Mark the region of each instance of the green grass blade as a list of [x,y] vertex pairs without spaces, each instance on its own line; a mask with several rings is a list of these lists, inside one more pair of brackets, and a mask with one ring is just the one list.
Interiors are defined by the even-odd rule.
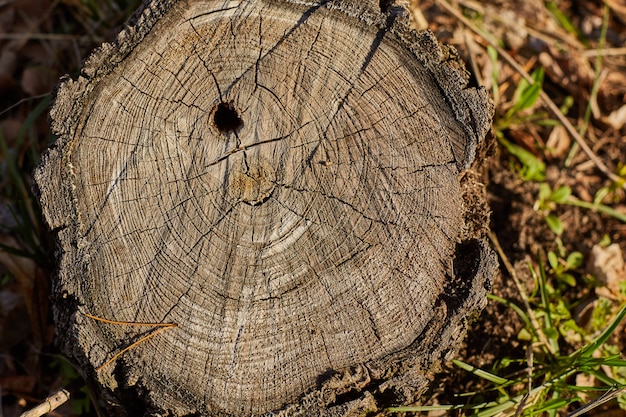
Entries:
[[22,140],[27,130],[31,128],[34,125],[35,121],[47,111],[52,98],[52,94],[46,94],[43,98],[39,104],[30,112],[24,121],[18,132],[18,141]]
[[626,215],[617,211],[611,207],[601,204],[596,204],[571,198],[569,198],[561,203],[564,204],[575,206],[592,210],[601,213],[606,214],[622,222],[626,223]]
[[523,398],[523,396],[518,396],[502,403],[491,407],[486,408],[483,410],[474,414],[474,417],[491,417],[517,406]]
[[606,342],[611,335],[617,328],[626,315],[626,305],[624,305],[605,329],[594,341],[571,354],[570,357],[574,358],[581,357],[589,357],[601,346]]
[[544,69],[540,68],[531,75],[535,83],[529,85],[527,82],[524,86],[524,81],[520,82],[519,97],[517,101],[516,101],[512,110],[513,114],[517,113],[530,108],[536,103],[541,93],[544,76]]
[[556,399],[551,399],[544,402],[538,408],[533,408],[532,413],[540,413],[547,412],[556,411],[568,405],[573,402],[578,400],[578,398],[565,399],[563,398],[554,398]]
[[525,180],[532,181],[541,181],[545,180],[545,163],[537,158],[530,152],[510,142],[500,135],[497,140],[504,146],[508,153],[518,159],[522,166],[520,174]]
[[548,342],[550,345],[551,351],[554,355],[558,355],[559,351],[558,336],[559,332],[554,326],[551,314],[551,308],[549,298],[545,265],[541,255],[539,258],[539,289],[542,307],[544,310],[544,329],[538,329],[538,331],[543,331],[548,338]]
[[31,253],[23,250],[10,246],[0,243],[0,251],[5,252],[9,254],[31,259],[35,256]]
[[538,339],[537,329],[534,328],[530,319],[526,313],[518,306],[510,301],[499,297],[489,293],[488,298],[498,302],[514,310],[520,318],[524,323],[525,327],[531,332],[532,336]]
[[418,412],[441,411],[449,411],[463,409],[467,409],[467,406],[451,405],[439,405],[437,406],[407,406],[393,407],[387,408],[387,411],[392,412]]
[[499,75],[498,56],[498,52],[491,46],[487,46],[487,52],[492,64],[491,80],[492,84],[492,91],[494,103],[496,106],[500,101],[499,85],[498,81]]
[[545,5],[549,12],[552,14],[559,24],[562,27],[568,32],[574,36],[584,44],[588,45],[587,41],[582,34],[570,20],[561,10],[556,2],[552,1],[546,1]]
[[508,379],[502,378],[488,372],[475,367],[458,360],[452,360],[453,364],[460,368],[477,376],[482,379],[492,382],[498,385],[503,385],[511,383]]
[[20,185],[22,185],[22,181],[21,174],[15,161],[11,154],[8,144],[1,129],[0,132],[0,150],[1,154],[4,158],[8,172],[8,176],[4,178],[3,185],[5,186],[9,193],[17,191],[15,189],[17,186],[19,194],[22,194],[22,190],[20,189]]
[[[592,103],[595,103],[599,89],[600,81],[600,77],[604,69],[602,64],[603,60],[603,53],[596,54],[594,79],[590,95],[585,112],[582,125],[579,129],[579,135],[584,136],[588,128],[588,126],[592,113]],[[605,46],[609,20],[611,10],[608,2],[604,2],[603,17],[603,21],[597,49],[601,52],[604,50]],[[564,163],[565,167],[569,167],[578,151],[580,146],[576,141],[572,146]],[[582,37],[579,37],[587,47],[589,43]]]

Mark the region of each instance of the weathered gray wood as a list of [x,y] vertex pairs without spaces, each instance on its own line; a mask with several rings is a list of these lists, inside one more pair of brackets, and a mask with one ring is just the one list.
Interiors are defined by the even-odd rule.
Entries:
[[[466,88],[467,74],[452,50],[439,44],[430,32],[412,32],[401,7],[381,11],[375,1],[151,1],[113,44],[106,44],[89,58],[79,79],[63,79],[51,115],[53,129],[59,138],[35,173],[45,219],[58,236],[61,251],[59,275],[55,285],[55,313],[64,349],[101,388],[111,414],[232,415],[343,415],[419,399],[430,376],[464,335],[466,317],[480,310],[496,263],[479,232],[466,224],[471,211],[487,209],[469,205],[459,187],[459,173],[470,165],[491,121],[491,106],[484,89]],[[91,318],[87,314],[120,322],[177,323],[145,340],[101,368],[114,354],[160,328],[108,323]]]

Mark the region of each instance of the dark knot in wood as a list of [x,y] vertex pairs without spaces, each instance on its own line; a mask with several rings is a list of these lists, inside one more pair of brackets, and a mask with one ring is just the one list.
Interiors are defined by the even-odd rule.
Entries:
[[235,132],[243,126],[243,123],[232,103],[228,103],[220,102],[214,109],[212,113],[213,115],[213,124],[221,133]]

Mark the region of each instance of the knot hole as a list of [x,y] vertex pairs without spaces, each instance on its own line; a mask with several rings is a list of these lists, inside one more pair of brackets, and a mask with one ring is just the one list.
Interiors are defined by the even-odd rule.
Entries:
[[222,133],[233,132],[239,130],[243,126],[243,122],[233,105],[230,103],[220,102],[215,108],[213,112],[213,123],[218,130]]

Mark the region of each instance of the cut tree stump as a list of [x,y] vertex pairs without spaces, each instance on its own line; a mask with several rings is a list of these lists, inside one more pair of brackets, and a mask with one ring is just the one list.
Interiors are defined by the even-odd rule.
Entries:
[[490,126],[492,107],[484,88],[468,88],[468,76],[455,51],[438,43],[432,33],[412,31],[403,7],[364,0],[310,1],[251,0],[247,1],[165,0],[148,2],[114,43],[102,45],[86,62],[78,79],[63,78],[51,111],[52,127],[58,138],[35,173],[45,220],[58,237],[60,263],[53,296],[61,346],[96,388],[110,415],[235,416],[273,414],[285,416],[340,416],[383,411],[385,406],[417,402],[431,378],[464,337],[467,318],[476,318],[497,265],[483,237],[484,219],[488,218],[480,185],[461,184],[461,175],[469,168]]

